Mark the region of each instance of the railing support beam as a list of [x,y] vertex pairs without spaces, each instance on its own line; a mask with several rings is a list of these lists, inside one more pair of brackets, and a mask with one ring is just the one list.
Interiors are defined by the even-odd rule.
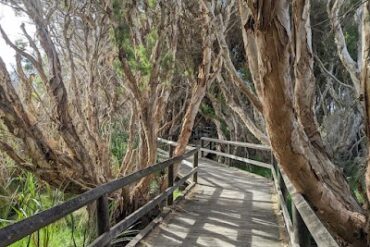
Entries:
[[[198,153],[195,153],[193,159],[193,168],[199,167],[198,166]],[[193,175],[193,182],[196,183],[198,182],[198,171],[196,171]]]
[[303,247],[309,247],[311,246],[311,242],[310,233],[305,224],[303,220],[294,203],[292,203],[292,219],[294,231],[295,238],[297,239],[300,246]]
[[[231,149],[230,144],[227,144],[227,154],[231,154]],[[227,158],[226,161],[226,163],[229,167],[231,164],[231,158]]]
[[[202,149],[203,148],[205,147],[205,142],[202,138],[201,140],[201,141],[200,145]],[[200,151],[200,156],[201,158],[204,157],[204,152],[202,151]]]
[[[98,236],[110,231],[110,227],[109,212],[108,200],[107,195],[104,195],[98,199],[97,202],[96,207],[97,205],[97,230]],[[110,244],[105,245],[105,247],[111,246],[110,245]]]
[[[168,177],[167,175],[168,181],[168,188],[172,187],[174,184],[174,164],[170,164],[172,165],[168,166]],[[173,193],[171,193],[167,198],[167,205],[170,206],[173,204]],[[175,150],[174,146],[170,145],[169,148],[169,158],[172,158],[174,154],[174,150]]]

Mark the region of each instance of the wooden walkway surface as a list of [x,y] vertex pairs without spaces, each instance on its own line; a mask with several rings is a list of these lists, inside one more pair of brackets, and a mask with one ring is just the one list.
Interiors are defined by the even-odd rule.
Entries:
[[234,168],[230,168],[212,161],[200,159],[199,163],[200,171],[198,177],[198,183],[185,200],[174,207],[173,211],[146,236],[137,246],[152,246],[157,247],[180,246],[188,247],[197,246],[208,247],[249,246],[270,247],[283,246],[280,240],[280,227],[277,222],[277,217],[274,212],[272,198],[273,186],[272,181]]

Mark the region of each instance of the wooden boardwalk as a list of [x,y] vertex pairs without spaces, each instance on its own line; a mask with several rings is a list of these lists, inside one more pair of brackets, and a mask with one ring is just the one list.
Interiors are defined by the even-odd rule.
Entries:
[[[202,137],[200,147],[192,148],[182,155],[168,159],[168,152],[158,148],[158,154],[166,160],[128,175],[98,186],[56,206],[40,212],[25,219],[0,229],[0,246],[8,246],[67,216],[83,207],[95,202],[97,206],[96,214],[97,236],[89,246],[96,247],[110,245],[115,238],[160,205],[164,205],[164,201],[172,202],[172,193],[191,177],[196,177],[199,171],[199,182],[187,197],[174,207],[166,208],[161,216],[169,215],[163,220],[159,216],[152,222],[126,246],[130,247],[139,246],[156,246],[160,247],[173,246],[221,246],[257,246],[266,247],[287,245],[288,241],[290,246],[316,246],[339,247],[337,242],[320,220],[303,195],[299,193],[276,161],[272,160],[271,165],[228,153],[219,152],[208,148],[205,142],[228,145],[270,152],[270,147],[257,144],[228,141]],[[173,175],[172,165],[180,162],[187,163],[188,166],[181,165],[181,172],[183,177],[174,183],[169,180],[169,186],[147,203],[125,218],[111,226],[109,218],[108,195],[138,181],[143,178],[167,170],[170,180]],[[220,156],[271,169],[274,180],[274,187],[272,181],[234,168],[230,168],[209,160],[201,160],[198,167],[198,160],[199,150]],[[281,211],[284,218],[275,216],[273,209],[276,204]],[[272,202],[273,187],[277,192],[275,197],[279,200],[279,205]],[[160,139],[157,140],[168,145],[175,146],[176,142]],[[286,229],[289,236],[281,234]],[[284,227],[279,227],[277,218],[281,223]],[[280,242],[280,234],[284,240]]]
[[179,246],[189,247],[196,246],[212,247],[245,246],[255,246],[266,247],[283,246],[280,239],[280,227],[277,222],[277,217],[274,212],[272,198],[273,186],[272,181],[234,168],[230,168],[212,161],[200,159],[199,164],[200,170],[197,184],[190,194],[180,203],[174,207],[173,211],[146,236],[137,246],[152,246],[156,247]]

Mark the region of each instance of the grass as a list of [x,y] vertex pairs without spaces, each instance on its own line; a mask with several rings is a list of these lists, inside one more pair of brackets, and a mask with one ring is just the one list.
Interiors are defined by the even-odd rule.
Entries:
[[173,192],[173,198],[175,201],[178,197],[182,197],[183,195],[182,191],[178,188]]
[[243,163],[244,164],[234,164],[232,163],[231,165],[245,171],[262,176],[266,178],[272,179],[272,174],[270,169],[265,168],[256,166]]
[[[2,202],[0,208],[0,228],[10,225],[61,203],[65,200],[63,192],[52,188],[48,185],[38,180],[35,176],[28,172],[21,172],[17,170],[2,188],[8,193],[1,193]],[[88,238],[87,226],[88,218],[86,209],[80,209],[74,213],[26,237],[11,245],[13,247],[35,247],[62,246],[66,247],[71,246],[85,246]]]
[[72,215],[54,223],[34,233],[11,245],[11,247],[22,247],[26,246],[35,247],[62,246],[67,247],[71,246],[75,247],[80,246],[87,246],[88,236],[85,219],[86,219],[85,214],[82,209],[82,211],[78,211]]

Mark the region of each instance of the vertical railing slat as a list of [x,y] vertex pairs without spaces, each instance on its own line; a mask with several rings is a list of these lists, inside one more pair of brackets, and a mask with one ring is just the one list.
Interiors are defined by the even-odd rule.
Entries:
[[[231,149],[230,144],[227,144],[227,153],[230,154],[231,154]],[[226,162],[229,167],[231,164],[231,158],[226,158]]]
[[[197,151],[194,155],[193,160],[193,168],[199,167],[198,166],[198,153]],[[193,175],[193,182],[196,183],[198,182],[198,171],[196,171]]]
[[[172,187],[174,183],[174,164],[170,164],[172,165],[168,166],[168,177],[167,175],[168,181],[168,187]],[[173,193],[171,193],[167,198],[167,205],[170,206],[173,204]],[[172,158],[174,153],[174,146],[170,145],[169,148],[169,158]]]
[[[201,141],[200,148],[204,148],[205,146],[205,144],[204,146],[205,142],[202,138]],[[200,157],[204,157],[204,152],[202,151],[200,151]]]
[[[97,200],[97,205],[96,203],[97,209],[97,230],[98,236],[110,231],[110,227],[109,212],[108,200],[107,195],[104,195]],[[107,247],[111,245],[109,244],[105,246]]]
[[294,203],[292,203],[292,219],[294,231],[295,236],[298,241],[300,246],[303,247],[310,247],[311,245],[311,237],[310,233],[305,224],[303,220]]

